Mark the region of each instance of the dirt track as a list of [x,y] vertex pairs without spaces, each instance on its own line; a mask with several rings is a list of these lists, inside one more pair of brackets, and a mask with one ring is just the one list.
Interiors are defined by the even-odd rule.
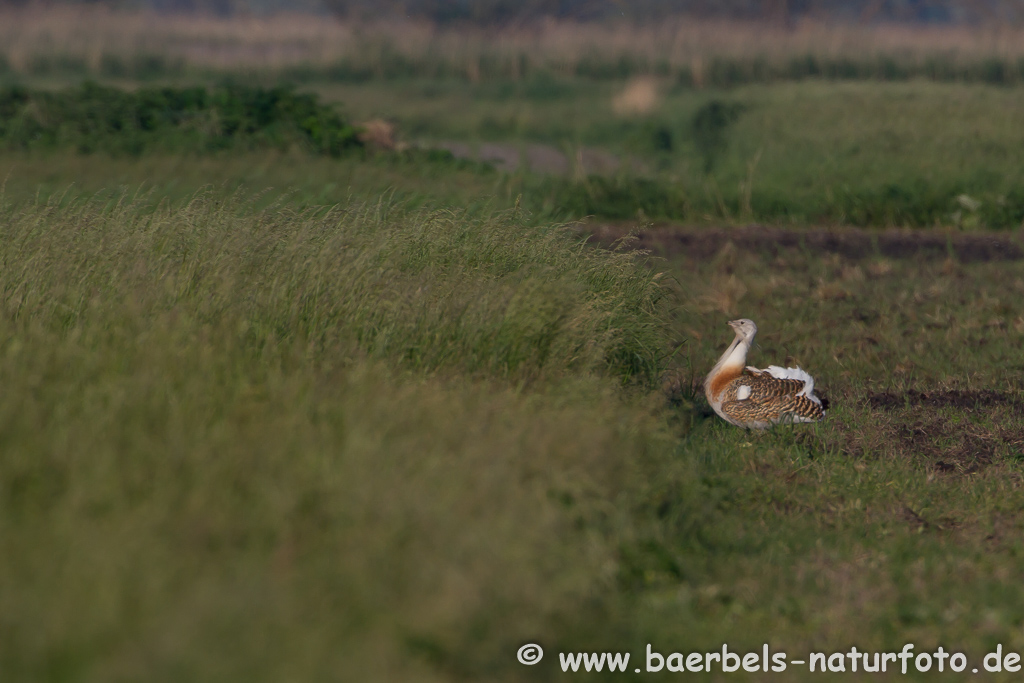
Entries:
[[457,158],[485,162],[504,172],[514,172],[523,166],[532,172],[565,176],[575,172],[585,174],[612,175],[624,166],[635,171],[643,171],[644,165],[636,159],[623,159],[599,148],[585,147],[576,148],[574,157],[567,156],[566,151],[551,145],[538,144],[484,143],[473,145],[463,142],[439,142],[432,146],[451,152]]
[[633,231],[637,238],[635,246],[665,256],[684,254],[695,259],[711,258],[730,241],[736,248],[775,256],[789,249],[820,254],[836,254],[852,260],[880,257],[895,259],[918,258],[928,260],[954,258],[961,263],[1024,260],[1024,241],[1015,233],[962,233],[931,230],[828,228],[808,230],[779,228],[756,225],[736,228],[694,227],[658,225],[640,231],[629,225],[585,224],[579,230],[601,244],[608,245]]

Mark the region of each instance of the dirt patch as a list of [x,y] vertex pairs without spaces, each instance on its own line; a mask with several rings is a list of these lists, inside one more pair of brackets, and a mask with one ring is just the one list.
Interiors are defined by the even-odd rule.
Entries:
[[923,469],[945,476],[965,476],[978,472],[991,465],[1024,459],[1024,398],[1018,394],[987,390],[912,389],[899,392],[871,392],[859,395],[845,394],[839,402],[849,404],[859,403],[875,413],[872,417],[847,423],[839,419],[828,419],[829,430],[817,436],[808,435],[808,439],[821,441],[809,445],[812,452],[833,451],[854,459],[882,457],[907,459]]
[[502,171],[513,172],[522,167],[536,173],[566,176],[573,173],[604,175],[611,175],[624,168],[634,171],[644,171],[643,165],[636,159],[624,159],[598,148],[583,147],[575,149],[572,158],[557,147],[542,144],[484,143],[473,145],[463,142],[440,142],[433,146],[447,151],[457,158],[487,163]]
[[[871,392],[864,398],[867,405],[880,414],[877,423],[881,429],[874,435],[876,448],[882,443],[897,454],[912,458],[939,473],[953,475],[968,475],[1004,458],[1015,457],[1024,450],[1024,429],[1020,425],[1024,410],[1024,402],[1018,395],[990,390],[923,390],[912,389],[902,392]],[[864,446],[858,442],[864,437],[856,432],[843,435],[850,440],[850,447],[860,450]],[[988,419],[955,419],[956,412],[967,414],[985,412]]]
[[684,255],[697,260],[710,259],[730,242],[736,248],[774,257],[793,250],[818,254],[834,254],[853,260],[874,258],[942,260],[952,257],[961,263],[1024,260],[1024,244],[1014,236],[1006,235],[937,232],[926,230],[870,230],[851,228],[824,228],[812,230],[787,229],[755,225],[735,228],[689,227],[662,225],[640,230],[628,225],[597,224],[580,226],[580,230],[600,244],[609,245],[631,233],[637,238],[630,246],[639,249],[647,249],[664,256]]
[[998,431],[968,431],[949,428],[949,422],[941,419],[919,421],[912,425],[904,426],[894,436],[901,449],[917,458],[926,459],[937,472],[955,474],[971,474],[994,462],[997,458],[997,453],[1005,444],[1004,435]]

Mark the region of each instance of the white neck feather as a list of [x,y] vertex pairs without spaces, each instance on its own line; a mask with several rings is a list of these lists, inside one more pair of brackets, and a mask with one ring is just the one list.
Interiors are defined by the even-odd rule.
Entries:
[[708,379],[712,378],[720,372],[727,369],[732,370],[745,368],[746,357],[750,347],[750,341],[746,340],[738,335],[726,350],[708,375]]

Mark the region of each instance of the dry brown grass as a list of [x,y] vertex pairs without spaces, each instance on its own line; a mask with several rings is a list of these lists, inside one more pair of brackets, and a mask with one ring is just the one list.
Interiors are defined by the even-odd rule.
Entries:
[[660,101],[660,95],[657,81],[650,77],[638,77],[629,81],[623,90],[613,98],[612,107],[617,115],[642,115],[650,113]]
[[935,55],[968,61],[991,57],[1015,59],[1024,55],[1024,29],[1008,27],[934,27],[833,25],[806,20],[791,29],[769,24],[680,19],[644,26],[547,21],[536,26],[499,31],[446,29],[412,21],[353,25],[311,14],[285,14],[263,17],[218,18],[115,11],[96,6],[61,6],[44,9],[0,10],[0,45],[11,69],[25,72],[35,56],[58,54],[79,58],[91,69],[98,69],[104,54],[125,57],[141,54],[157,54],[199,67],[225,69],[242,67],[276,69],[299,65],[329,65],[343,60],[372,61],[384,51],[413,60],[433,60],[453,66],[468,78],[479,77],[482,57],[499,62],[512,78],[522,69],[540,65],[556,70],[573,71],[582,60],[627,55],[639,63],[691,70],[698,85],[708,59],[717,57],[782,59],[804,54],[859,59],[883,54],[909,59]]
[[363,122],[360,126],[359,140],[368,147],[375,150],[392,151],[403,147],[398,140],[396,126],[392,123],[383,119],[377,118]]

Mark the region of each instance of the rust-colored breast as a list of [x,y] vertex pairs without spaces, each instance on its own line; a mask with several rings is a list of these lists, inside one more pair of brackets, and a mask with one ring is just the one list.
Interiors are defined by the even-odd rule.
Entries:
[[709,385],[709,396],[717,400],[720,395],[729,388],[729,385],[743,374],[743,370],[739,367],[734,369],[724,369],[711,378]]

